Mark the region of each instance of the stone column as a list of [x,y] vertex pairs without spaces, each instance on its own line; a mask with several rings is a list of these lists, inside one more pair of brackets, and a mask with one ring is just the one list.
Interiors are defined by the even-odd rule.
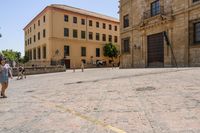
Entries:
[[147,37],[146,32],[144,29],[142,32],[142,45],[143,57],[144,63],[144,67],[147,67],[148,62],[147,61],[147,55],[148,57],[147,52]]

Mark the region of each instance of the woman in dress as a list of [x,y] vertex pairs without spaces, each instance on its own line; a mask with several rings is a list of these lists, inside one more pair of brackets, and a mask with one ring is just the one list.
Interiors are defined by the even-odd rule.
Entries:
[[8,79],[9,81],[9,75],[12,79],[12,74],[11,69],[9,65],[10,64],[6,64],[5,59],[0,59],[0,83],[2,88],[1,89],[1,95],[3,98],[7,98],[6,94],[5,96],[5,91],[8,87],[8,82],[9,84]]

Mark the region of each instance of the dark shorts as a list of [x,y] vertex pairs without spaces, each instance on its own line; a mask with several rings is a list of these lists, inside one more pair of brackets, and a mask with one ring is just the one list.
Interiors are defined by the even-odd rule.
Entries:
[[9,81],[7,80],[0,82],[0,84],[8,84]]

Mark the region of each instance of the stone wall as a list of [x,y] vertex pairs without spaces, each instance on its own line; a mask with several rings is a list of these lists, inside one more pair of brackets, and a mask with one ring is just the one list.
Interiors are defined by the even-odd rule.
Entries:
[[193,67],[197,67],[198,66],[199,68],[200,64],[200,48],[191,48],[190,51],[190,66]]
[[[29,68],[31,67],[24,69],[27,71],[25,72],[27,76],[28,75],[41,74],[48,73],[63,72],[64,72],[67,70],[63,67],[39,67]],[[13,76],[17,76],[18,75],[18,71],[17,68],[13,68],[13,72],[12,70],[13,74]]]

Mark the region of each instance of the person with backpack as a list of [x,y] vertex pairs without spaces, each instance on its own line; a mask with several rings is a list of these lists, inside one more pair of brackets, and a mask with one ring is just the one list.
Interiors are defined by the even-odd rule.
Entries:
[[25,68],[24,67],[20,65],[18,69],[18,75],[17,80],[23,79],[25,77],[26,78],[25,72]]
[[18,75],[17,80],[24,78],[23,77],[22,71],[23,71],[21,64],[18,68]]
[[26,71],[25,67],[22,67],[22,74],[25,79],[26,79]]

